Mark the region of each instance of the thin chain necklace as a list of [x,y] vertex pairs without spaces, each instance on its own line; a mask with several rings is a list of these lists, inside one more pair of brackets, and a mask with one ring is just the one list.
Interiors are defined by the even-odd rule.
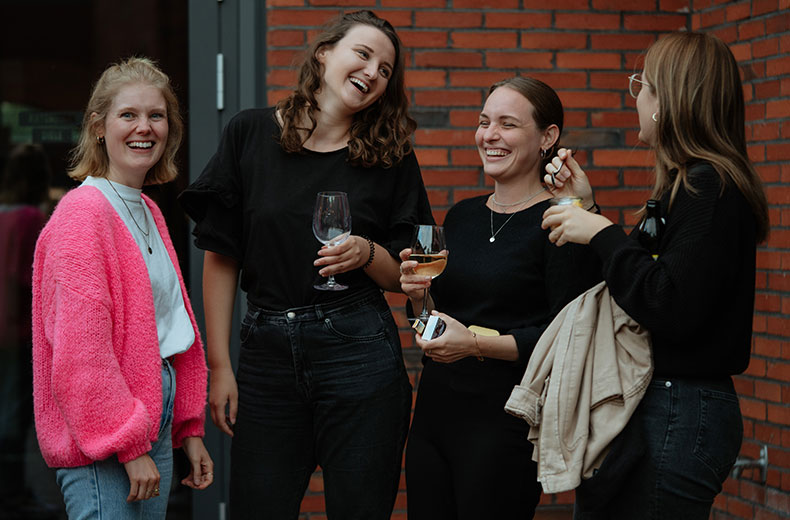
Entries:
[[492,202],[496,205],[500,207],[507,207],[505,208],[517,206],[525,203],[529,201],[545,190],[545,187],[538,192],[529,196],[522,200],[517,202],[508,204],[500,203],[496,200],[496,195],[492,193]]
[[[490,209],[490,225],[491,235],[488,242],[492,243],[496,241],[496,236],[515,215],[517,212],[512,213],[498,229],[494,233],[493,218],[493,209]],[[498,206],[507,207],[511,207],[525,204],[545,191],[545,186],[537,192],[531,195],[519,202],[511,204],[499,204],[495,199],[495,194],[492,195],[492,202]]]
[[105,177],[105,179],[126,208],[135,225],[138,229],[143,235],[149,254],[152,254],[152,249],[150,243],[149,237],[150,233],[150,228],[148,224],[147,216],[143,207],[143,213],[146,224],[148,231],[144,231],[138,223],[126,202],[123,198],[118,192],[111,181]]

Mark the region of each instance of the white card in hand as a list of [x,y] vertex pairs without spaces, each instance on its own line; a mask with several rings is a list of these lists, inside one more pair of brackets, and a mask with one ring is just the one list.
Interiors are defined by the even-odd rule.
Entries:
[[428,320],[426,326],[421,335],[424,340],[431,340],[439,320],[439,317],[435,315],[431,315]]

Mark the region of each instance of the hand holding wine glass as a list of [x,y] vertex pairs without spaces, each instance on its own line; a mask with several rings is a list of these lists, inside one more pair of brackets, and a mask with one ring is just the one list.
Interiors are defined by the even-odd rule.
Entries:
[[[447,263],[448,252],[446,245],[443,227],[431,225],[416,225],[409,260],[418,262],[414,269],[417,274],[434,278],[442,273]],[[426,286],[423,296],[423,308],[417,319],[423,322],[427,322],[429,315],[427,308],[428,290]]]
[[[318,192],[316,200],[312,225],[314,236],[322,243],[329,246],[334,246],[340,244],[350,236],[351,228],[351,217],[347,194],[343,192]],[[337,291],[349,288],[337,282],[331,274],[325,283],[313,286],[319,290]]]

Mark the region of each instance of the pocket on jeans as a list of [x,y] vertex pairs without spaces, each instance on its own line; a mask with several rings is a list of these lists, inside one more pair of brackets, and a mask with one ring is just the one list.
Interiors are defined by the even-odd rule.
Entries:
[[372,307],[367,306],[351,312],[334,314],[330,316],[326,316],[324,320],[324,326],[331,334],[344,341],[357,342],[368,342],[380,340],[386,337],[387,334],[384,322],[378,312]]
[[738,455],[742,441],[743,431],[742,418],[737,397],[733,394],[705,389],[699,389],[699,422],[694,450],[694,455],[715,472],[721,481],[725,480]]
[[241,343],[245,343],[249,337],[256,324],[258,312],[256,311],[248,311],[243,319],[241,323],[240,332],[240,337]]

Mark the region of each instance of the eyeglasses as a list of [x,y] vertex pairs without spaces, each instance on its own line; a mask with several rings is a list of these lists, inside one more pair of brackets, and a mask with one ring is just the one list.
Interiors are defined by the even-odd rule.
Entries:
[[632,97],[636,99],[643,86],[650,86],[649,84],[641,79],[641,73],[636,73],[628,76],[629,82],[629,93]]

